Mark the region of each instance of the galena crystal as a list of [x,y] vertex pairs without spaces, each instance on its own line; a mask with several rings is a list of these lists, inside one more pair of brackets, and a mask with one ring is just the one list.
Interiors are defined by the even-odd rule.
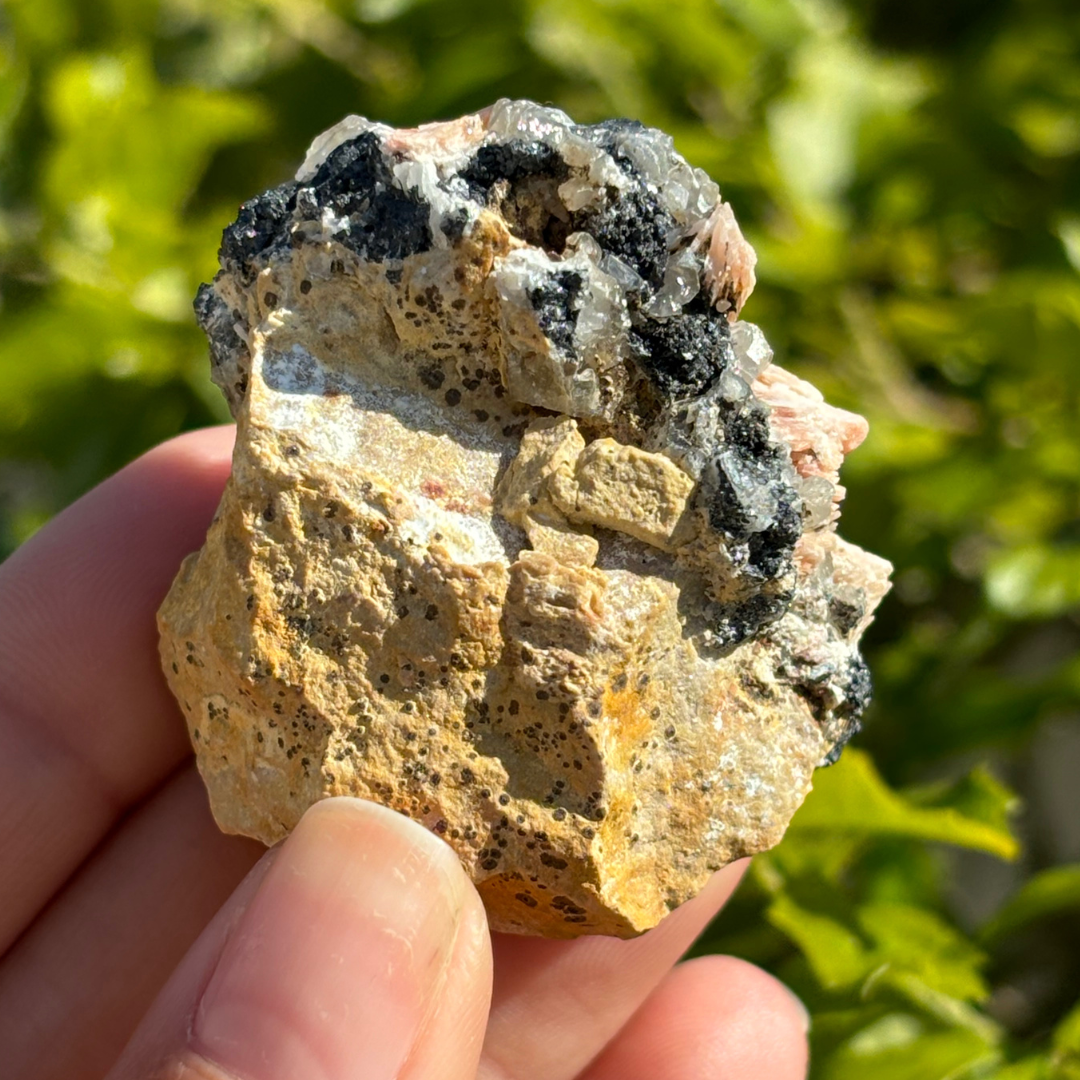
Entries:
[[295,179],[246,203],[222,238],[220,275],[197,296],[196,313],[211,342],[212,372],[239,424],[233,473],[203,550],[186,561],[160,613],[164,669],[183,708],[215,814],[223,829],[277,841],[315,800],[342,793],[376,799],[420,821],[452,845],[477,884],[496,929],[556,936],[641,933],[699,890],[717,867],[776,843],[808,790],[814,768],[833,760],[857,726],[871,689],[857,643],[887,587],[888,564],[837,537],[840,462],[867,434],[863,419],[828,405],[813,387],[776,366],[762,331],[737,317],[754,283],[754,255],[713,180],[678,156],[668,135],[627,120],[580,126],[556,109],[506,99],[477,115],[400,131],[353,116],[317,138]]

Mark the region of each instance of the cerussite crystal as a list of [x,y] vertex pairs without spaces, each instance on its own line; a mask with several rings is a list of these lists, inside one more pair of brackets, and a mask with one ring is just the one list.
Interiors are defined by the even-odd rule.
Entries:
[[827,405],[815,388],[775,366],[761,330],[737,317],[754,283],[754,255],[714,182],[675,153],[669,136],[627,120],[583,127],[557,110],[505,99],[479,115],[401,131],[352,116],[317,139],[295,179],[246,203],[222,239],[220,273],[195,301],[214,369],[239,426],[233,472],[204,548],[186,560],[159,616],[165,671],[182,707],[221,828],[276,842],[315,800],[342,793],[374,799],[413,817],[452,844],[483,896],[495,929],[554,936],[639,934],[696,893],[719,866],[775,844],[810,787],[812,770],[836,757],[869,699],[869,676],[856,646],[887,586],[888,564],[837,537],[839,463],[866,435],[863,419]]

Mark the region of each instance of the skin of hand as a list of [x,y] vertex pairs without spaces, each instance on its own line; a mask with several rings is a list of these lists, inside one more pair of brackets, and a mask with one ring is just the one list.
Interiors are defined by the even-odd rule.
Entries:
[[736,863],[717,874],[702,894],[635,941],[587,937],[565,942],[489,934],[480,898],[448,847],[420,826],[385,808],[355,799],[329,799],[311,808],[288,839],[268,851],[250,840],[222,835],[212,821],[181,717],[159,671],[154,615],[184,555],[200,546],[228,475],[232,430],[223,428],[187,434],[153,450],[74,504],[0,565],[0,1057],[7,1080],[195,1080],[712,1080],[799,1080],[807,1071],[806,1010],[778,981],[748,963],[716,955],[674,965],[732,892],[744,868]]

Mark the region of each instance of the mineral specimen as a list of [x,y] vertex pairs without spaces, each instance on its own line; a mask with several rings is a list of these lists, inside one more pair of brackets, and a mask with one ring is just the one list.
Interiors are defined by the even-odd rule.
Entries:
[[239,423],[233,473],[203,550],[187,559],[160,613],[161,651],[221,827],[272,842],[286,835],[313,801],[342,793],[378,800],[420,821],[452,845],[479,888],[496,929],[565,937],[588,933],[634,936],[697,892],[717,867],[775,844],[810,787],[813,768],[835,759],[868,700],[870,679],[856,646],[887,586],[888,564],[837,537],[839,463],[866,435],[865,421],[826,404],[816,389],[775,366],[761,330],[737,317],[754,283],[755,256],[713,181],[681,159],[667,135],[625,119],[586,127],[530,102],[503,100],[476,116],[399,131],[352,116],[317,139],[295,179],[246,203],[223,237],[218,278],[199,292],[195,310],[210,340],[213,374]]

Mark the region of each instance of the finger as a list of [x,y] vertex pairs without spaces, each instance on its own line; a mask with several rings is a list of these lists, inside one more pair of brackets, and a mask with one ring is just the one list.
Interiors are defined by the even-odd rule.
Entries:
[[802,1003],[782,984],[755,966],[731,957],[708,956],[677,966],[639,1009],[615,1039],[585,1071],[578,1080],[726,1080],[745,1077],[757,1080],[805,1080],[808,1066],[807,1030],[809,1017]]
[[658,927],[637,939],[628,941],[599,937],[583,937],[569,943],[496,934],[494,942],[496,971],[491,1012],[479,1074],[480,1080],[569,1080],[594,1058],[651,993],[733,892],[748,863],[745,859],[716,873],[701,894],[665,918]]
[[143,1080],[148,1076],[177,1078],[242,1077],[246,1080],[353,1080],[465,1080],[474,1076],[490,994],[490,949],[483,906],[452,851],[426,830],[393,811],[355,799],[331,799],[315,805],[278,850],[253,896],[243,889],[201,937],[163,991],[113,1073],[113,1080]]
[[231,430],[219,429],[186,435],[154,450],[85,496],[23,546],[0,569],[0,954],[125,810],[161,782],[189,751],[185,727],[159,673],[154,615],[184,555],[201,545],[228,473]]
[[178,962],[265,849],[254,841],[222,835],[212,820],[203,786],[193,766],[187,765],[127,819],[22,936],[0,964],[0,1046],[4,1047],[4,1076],[11,1080],[90,1080],[103,1076],[122,1050],[140,1020]]

